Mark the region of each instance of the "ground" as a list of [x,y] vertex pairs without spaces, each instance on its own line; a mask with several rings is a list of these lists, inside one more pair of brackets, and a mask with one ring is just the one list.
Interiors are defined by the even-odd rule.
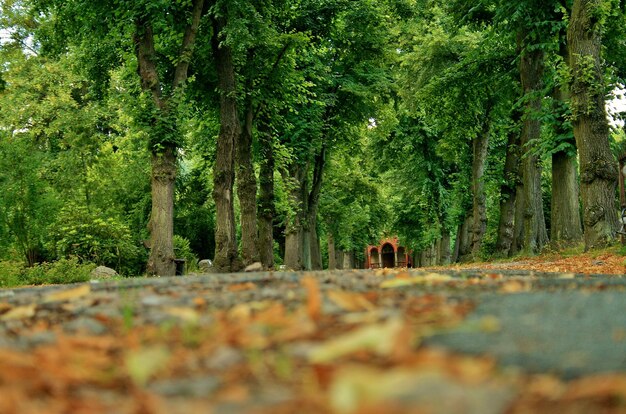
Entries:
[[479,413],[626,412],[626,286],[624,258],[613,250],[585,255],[557,256],[421,270],[395,269],[299,273],[283,272],[136,279],[0,291],[0,413],[237,413],[242,412],[381,413]]

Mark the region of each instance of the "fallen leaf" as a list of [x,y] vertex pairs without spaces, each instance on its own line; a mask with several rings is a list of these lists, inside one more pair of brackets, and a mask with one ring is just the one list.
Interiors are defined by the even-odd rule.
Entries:
[[395,279],[387,280],[383,281],[380,285],[381,288],[394,288],[413,285],[422,284],[430,285],[435,284],[446,282],[452,280],[452,276],[436,273],[428,273],[428,274],[406,278]]
[[586,377],[573,382],[569,385],[567,390],[563,396],[564,400],[576,400],[598,398],[613,398],[617,397],[621,400],[626,398],[626,375],[622,374],[605,374]]
[[320,291],[318,281],[314,278],[310,276],[306,276],[302,278],[301,283],[305,289],[307,293],[307,302],[306,306],[307,312],[310,318],[315,321],[319,320],[321,316],[322,297]]
[[127,354],[125,359],[126,367],[131,378],[137,385],[144,386],[151,377],[166,367],[171,357],[170,352],[163,346],[156,346],[154,347],[132,351]]
[[328,298],[334,303],[341,308],[347,311],[365,311],[374,310],[376,307],[368,300],[361,294],[353,292],[349,292],[337,290],[327,292]]
[[247,290],[256,289],[257,286],[254,283],[250,282],[246,282],[248,283],[243,283],[235,284],[228,286],[228,290],[231,292],[235,292]]
[[397,340],[405,327],[403,320],[399,318],[391,318],[383,324],[368,325],[328,341],[313,349],[309,355],[309,360],[314,363],[328,363],[338,358],[360,351],[370,351],[382,356],[386,356],[390,355],[396,346]]
[[35,315],[36,303],[27,305],[15,307],[11,309],[0,317],[0,320],[5,321],[12,320],[29,318]]
[[198,323],[199,318],[199,314],[194,309],[185,307],[169,307],[164,309],[165,313],[169,315],[177,318],[185,322],[189,323],[194,324]]
[[75,288],[62,290],[53,292],[47,295],[43,298],[43,302],[45,303],[63,301],[69,301],[81,298],[91,293],[91,288],[89,284],[84,284]]

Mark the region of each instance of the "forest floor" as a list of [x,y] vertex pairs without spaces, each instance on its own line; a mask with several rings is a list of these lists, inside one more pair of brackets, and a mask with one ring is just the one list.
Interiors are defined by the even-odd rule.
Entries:
[[319,272],[274,272],[100,281],[73,285],[0,290],[0,413],[296,413],[589,413],[626,412],[626,285],[624,257],[608,250],[600,253],[563,256],[551,255],[531,259],[418,270],[395,269]]

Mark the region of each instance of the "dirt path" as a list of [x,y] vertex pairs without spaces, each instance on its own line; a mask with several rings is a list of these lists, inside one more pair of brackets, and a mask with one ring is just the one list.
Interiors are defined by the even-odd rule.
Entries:
[[594,278],[529,274],[510,269],[505,271],[420,272],[399,270],[304,273],[269,273],[145,279],[0,291],[0,413],[174,413],[305,412],[364,413],[391,412],[475,413],[570,412],[619,412],[626,409],[626,376],[622,373],[597,373],[567,380],[554,373],[511,369],[498,362],[497,352],[467,357],[435,340],[448,333],[459,332],[498,336],[508,319],[480,312],[484,297],[511,297],[536,292],[546,296],[555,291],[597,292],[621,290],[622,277]]

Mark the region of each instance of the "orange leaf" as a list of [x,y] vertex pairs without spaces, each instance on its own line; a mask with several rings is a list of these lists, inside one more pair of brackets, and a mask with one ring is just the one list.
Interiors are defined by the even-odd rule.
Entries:
[[327,294],[329,299],[333,302],[338,306],[347,311],[366,311],[375,309],[375,306],[362,295],[358,293],[335,290],[336,291],[329,291]]
[[302,278],[301,283],[307,292],[307,312],[310,318],[316,321],[320,319],[321,315],[322,298],[319,287],[318,281],[314,278],[310,276],[306,276]]

